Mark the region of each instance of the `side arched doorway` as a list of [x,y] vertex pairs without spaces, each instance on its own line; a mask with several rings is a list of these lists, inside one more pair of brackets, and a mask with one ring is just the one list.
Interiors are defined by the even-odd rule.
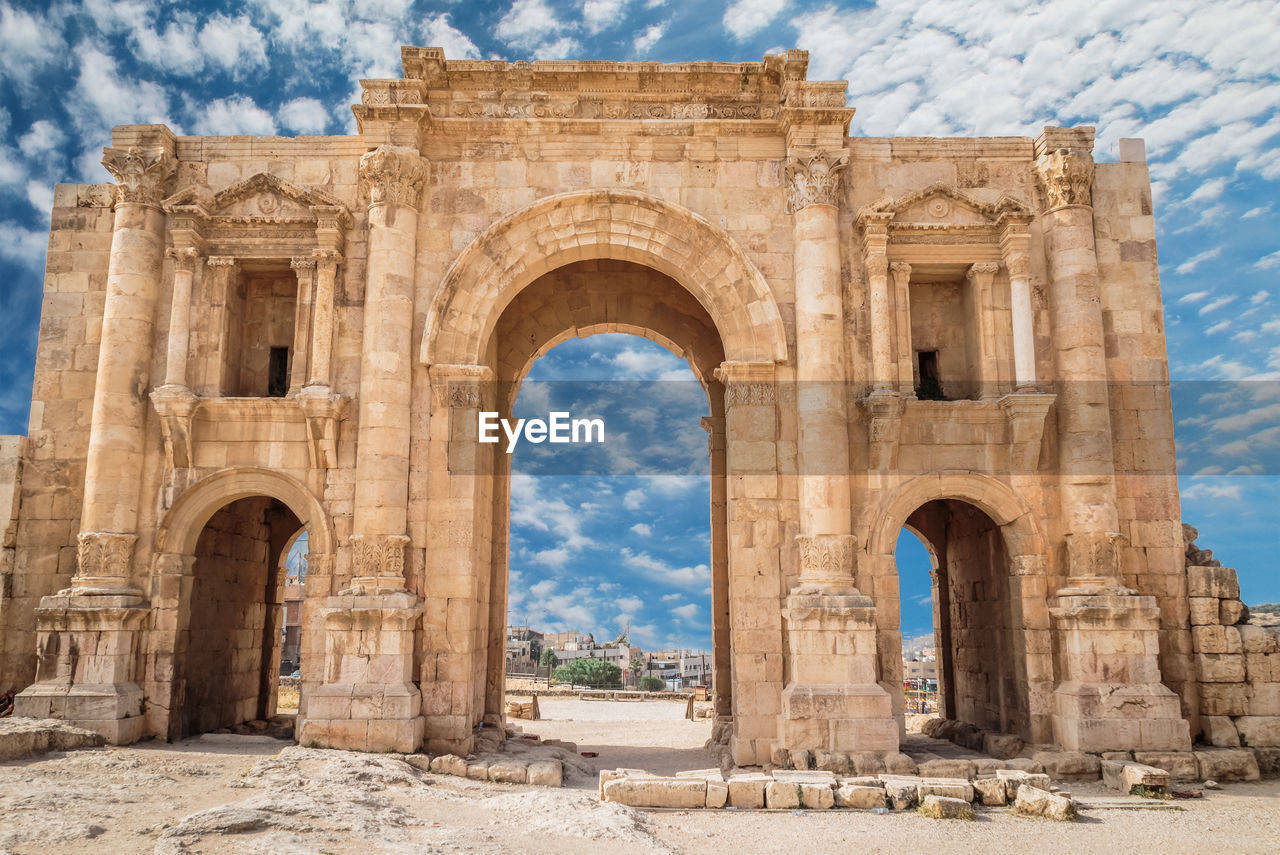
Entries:
[[[739,764],[761,762],[774,738],[783,680],[784,635],[778,596],[782,588],[782,503],[779,488],[778,418],[773,381],[788,352],[780,313],[766,281],[726,233],[685,209],[646,194],[629,191],[594,191],[547,198],[497,223],[468,247],[450,269],[428,314],[422,356],[430,367],[433,391],[427,480],[427,569],[422,679],[429,751],[466,748],[476,725],[501,721],[508,570],[509,460],[476,441],[477,412],[485,409],[507,414],[523,377],[538,357],[569,337],[616,331],[641,335],[685,358],[708,395],[712,487],[710,555],[717,714],[733,729],[733,749]],[[437,567],[470,568],[468,573],[432,573]],[[751,515],[733,513],[739,500],[751,504]]]
[[872,571],[882,578],[874,590],[893,593],[877,598],[881,667],[886,689],[895,695],[896,714],[903,715],[903,671],[898,572],[894,553],[899,534],[905,527],[928,547],[933,564],[934,631],[941,715],[993,732],[1014,734],[1030,742],[1052,742],[1054,674],[1051,629],[1047,598],[1048,558],[1029,509],[1011,488],[995,479],[969,473],[945,473],[917,477],[893,490],[878,512],[869,545]]
[[[151,696],[168,698],[168,705],[151,713],[153,732],[173,740],[272,716],[275,712],[284,627],[285,557],[290,546],[304,530],[308,535],[309,565],[322,577],[332,565],[333,532],[317,499],[302,483],[286,475],[263,469],[221,471],[188,488],[169,511],[160,527],[154,568],[156,597],[152,601],[154,648],[169,659],[158,663]],[[318,656],[308,656],[316,644],[303,617],[301,647],[304,665],[312,673],[319,667]]]

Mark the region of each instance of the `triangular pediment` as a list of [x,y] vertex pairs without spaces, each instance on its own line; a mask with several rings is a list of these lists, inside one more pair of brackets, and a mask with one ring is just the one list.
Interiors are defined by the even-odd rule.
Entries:
[[313,217],[315,207],[346,209],[339,200],[319,190],[300,187],[268,173],[259,173],[226,188],[214,195],[209,208],[214,216],[282,218]]
[[891,222],[896,225],[943,226],[990,226],[1006,215],[1030,216],[1030,210],[1011,196],[1004,193],[997,202],[988,202],[966,193],[948,184],[939,182],[894,199],[886,198],[868,207],[867,212],[892,215]]

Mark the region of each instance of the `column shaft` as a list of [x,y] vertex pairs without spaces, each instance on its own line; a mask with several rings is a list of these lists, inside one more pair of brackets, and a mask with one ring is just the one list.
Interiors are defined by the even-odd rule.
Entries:
[[187,378],[190,331],[191,292],[197,253],[193,247],[168,251],[170,256],[175,260],[175,267],[166,361],[165,385],[176,386],[188,386]]
[[293,258],[290,266],[296,271],[297,283],[297,293],[295,315],[294,337],[288,394],[295,396],[307,380],[310,346],[312,304],[317,262],[314,258]]
[[330,386],[330,366],[333,332],[335,280],[337,267],[342,258],[335,253],[318,258],[315,285],[315,297],[312,310],[312,326],[310,368],[307,386]]
[[1029,269],[1029,238],[1024,229],[1009,228],[1002,235],[1001,244],[1004,263],[1009,272],[1016,390],[1020,392],[1033,392],[1036,384],[1036,372],[1034,326]]

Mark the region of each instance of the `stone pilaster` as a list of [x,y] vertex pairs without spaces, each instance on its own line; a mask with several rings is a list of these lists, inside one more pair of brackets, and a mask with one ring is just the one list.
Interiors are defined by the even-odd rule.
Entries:
[[1074,580],[1096,579],[1102,584],[1116,584],[1120,573],[1115,550],[1107,547],[1118,530],[1108,387],[1098,267],[1094,240],[1090,188],[1094,166],[1089,149],[1057,147],[1053,128],[1037,141],[1037,168],[1049,206],[1041,217],[1049,276],[1049,301],[1058,385],[1057,408],[1063,530],[1071,537],[1067,571]]
[[297,280],[297,293],[295,313],[294,336],[288,393],[289,397],[297,395],[308,379],[308,366],[310,354],[311,325],[317,268],[317,259],[310,257],[296,257],[291,260],[291,267],[295,271]]
[[335,251],[319,250],[315,252],[316,262],[315,295],[312,318],[310,369],[307,386],[330,387],[330,368],[333,338],[335,283],[338,266],[343,262],[342,256]]
[[1037,391],[1034,317],[1031,299],[1029,234],[1024,224],[1010,224],[1001,232],[1001,252],[1010,280],[1011,307],[1015,372],[1015,388],[1018,393],[1031,393]]
[[[857,545],[852,534],[843,320],[844,316],[838,225],[839,183],[846,155],[818,152],[788,159],[789,207],[794,216],[795,251],[798,451],[800,474],[799,582],[787,598],[784,614],[792,677],[782,693],[776,749],[783,752],[810,750],[845,751],[894,751],[898,745],[898,730],[888,693],[877,683],[876,626],[874,605],[854,587]],[[891,390],[892,373],[887,347],[877,351],[876,384]],[[886,263],[880,273],[882,313],[872,319],[883,326],[883,342],[889,338]]]
[[165,386],[188,387],[187,375],[190,333],[191,293],[195,268],[200,263],[199,252],[194,247],[170,248],[166,253],[173,261],[174,273],[172,299],[166,359]]
[[369,231],[360,388],[356,486],[353,528],[355,535],[382,537],[406,535],[409,466],[413,304],[416,260],[417,210],[427,171],[416,150],[383,145],[361,157],[360,174],[369,196]]
[[912,343],[910,309],[910,287],[911,265],[905,262],[897,261],[889,264],[889,270],[893,280],[893,308],[892,315],[895,335],[896,367],[897,390],[904,398],[915,399],[914,364],[914,355]]
[[995,355],[994,331],[994,297],[992,292],[994,279],[999,270],[999,264],[988,262],[971,264],[966,273],[970,320],[969,328],[973,337],[972,358],[975,375],[970,382],[980,399],[991,399],[997,396],[998,373]]

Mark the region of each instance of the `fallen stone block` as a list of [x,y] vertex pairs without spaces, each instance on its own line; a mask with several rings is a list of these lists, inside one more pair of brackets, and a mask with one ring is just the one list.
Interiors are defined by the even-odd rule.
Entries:
[[812,769],[813,767],[813,756],[811,752],[807,750],[792,750],[788,752],[788,764],[789,768],[802,771]]
[[604,786],[609,781],[629,777],[653,778],[660,777],[648,772],[644,770],[625,768],[619,768],[612,770],[601,770],[599,774],[599,796],[603,800],[604,792]]
[[975,813],[971,804],[965,800],[937,795],[928,795],[922,801],[918,809],[919,813],[924,816],[937,819],[952,819],[971,820],[975,819]]
[[1237,718],[1234,723],[1235,728],[1238,732],[1240,744],[1252,747],[1280,747],[1280,716],[1268,716],[1252,715]]
[[894,810],[906,810],[918,804],[918,782],[906,780],[890,780],[884,782],[885,794]]
[[1134,758],[1136,762],[1166,770],[1170,777],[1170,781],[1179,781],[1183,782],[1199,780],[1198,764],[1193,753],[1189,752],[1159,751],[1134,751]]
[[983,747],[986,731],[972,724],[964,723],[959,726],[952,738],[957,745],[975,751],[981,751]]
[[728,792],[728,804],[733,807],[745,809],[756,809],[764,807],[765,801],[765,788],[772,779],[767,775],[750,773],[731,776],[727,782]]
[[1067,796],[1052,793],[1030,786],[1024,786],[1019,788],[1014,804],[1014,812],[1020,815],[1038,817],[1059,821],[1070,821],[1078,818],[1078,811],[1074,800]]
[[1032,773],[1019,770],[998,770],[997,779],[1005,783],[1007,800],[1011,802],[1015,800],[1020,790],[1023,786],[1050,791],[1050,779],[1046,773]]
[[893,753],[885,756],[884,761],[885,772],[890,774],[905,775],[914,775],[918,774],[918,768],[916,763],[910,756],[903,753]]
[[938,717],[934,717],[924,721],[921,727],[922,734],[931,738],[943,738],[937,736],[938,731],[944,724],[946,720]]
[[767,807],[772,808],[828,809],[834,806],[834,789],[831,784],[813,783],[805,783],[775,780],[766,785],[765,798]]
[[1250,749],[1255,754],[1261,777],[1266,778],[1280,777],[1280,747],[1255,747]]
[[975,777],[993,777],[998,769],[1007,768],[1006,760],[999,760],[992,758],[975,758],[972,762],[974,763]]
[[13,760],[50,751],[64,751],[103,746],[107,742],[102,734],[73,726],[60,720],[28,717],[9,717],[0,720],[0,761]]
[[1165,770],[1134,762],[1117,762],[1103,759],[1101,763],[1102,780],[1105,786],[1126,794],[1154,798],[1168,798],[1169,775]]
[[488,767],[489,780],[499,783],[526,783],[528,779],[528,765],[512,760],[492,761]]
[[1260,780],[1260,772],[1256,757],[1250,749],[1216,749],[1193,752],[1197,762],[1200,778],[1207,780],[1211,779],[1220,782]]
[[705,807],[714,809],[723,808],[727,802],[728,792],[728,787],[727,783],[717,780],[707,780],[706,787]]
[[1060,752],[1043,751],[1034,753],[1032,759],[1041,764],[1051,779],[1065,781],[1083,781],[1098,780],[1101,773],[1100,760],[1097,756],[1081,752],[1064,751]]
[[467,772],[467,764],[464,758],[454,755],[441,755],[432,759],[430,765],[430,771],[434,773],[465,777]]
[[1002,765],[1002,768],[1006,769],[1023,771],[1034,774],[1044,773],[1046,771],[1041,763],[1030,758],[1020,757],[1007,759]]
[[918,764],[918,772],[920,776],[931,778],[952,778],[968,780],[974,776],[975,770],[973,762],[969,760],[955,759],[939,759],[922,762]]
[[1201,717],[1204,739],[1210,746],[1231,748],[1241,746],[1240,738],[1235,725],[1230,717],[1222,716],[1206,715]]
[[1003,806],[1007,804],[1008,798],[1006,782],[998,777],[991,777],[987,778],[976,778],[972,784],[977,798],[986,806]]
[[931,795],[972,802],[974,798],[974,788],[970,783],[952,779],[931,779],[923,780],[917,785],[918,799],[922,803]]
[[816,751],[814,757],[816,769],[831,772],[835,774],[847,774],[853,769],[848,755],[838,752]]
[[[869,752],[855,754],[850,756],[851,771],[858,776],[877,775],[886,771],[886,760],[878,754]],[[907,755],[890,755],[904,757]],[[912,772],[914,772],[914,764],[912,764]]]
[[884,786],[876,786],[853,784],[842,784],[834,790],[835,806],[843,808],[866,809],[886,808],[886,792]]
[[987,732],[984,736],[981,751],[995,758],[1004,759],[1017,756],[1025,746],[1024,741],[1016,735]]
[[578,750],[576,743],[555,739],[543,740],[542,744],[549,747],[558,748],[576,754]]
[[605,801],[636,807],[689,808],[703,808],[706,804],[707,783],[704,779],[648,778],[625,776],[605,782],[603,797]]
[[484,760],[478,760],[467,763],[465,777],[470,779],[483,781],[488,780],[489,772],[489,762]]
[[558,788],[563,786],[563,764],[558,760],[537,760],[529,763],[527,773],[527,783],[533,785]]

